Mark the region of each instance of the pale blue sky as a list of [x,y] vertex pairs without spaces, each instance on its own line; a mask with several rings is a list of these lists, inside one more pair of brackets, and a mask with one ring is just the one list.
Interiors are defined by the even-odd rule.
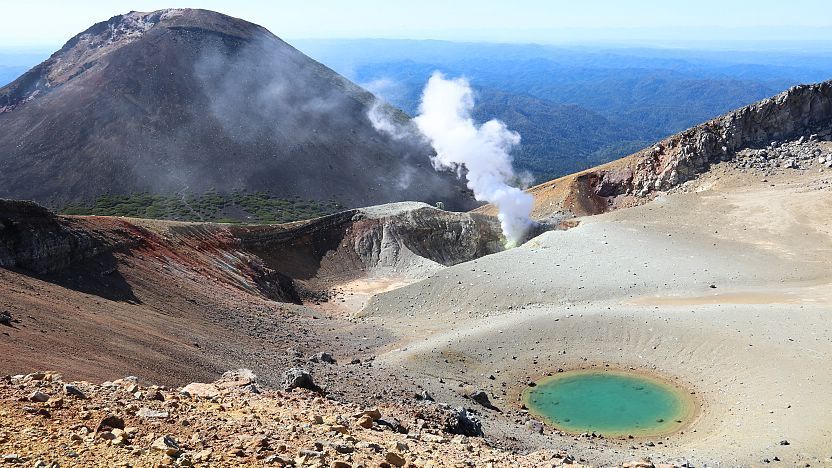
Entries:
[[612,42],[661,44],[674,41],[799,40],[832,41],[832,18],[828,0],[708,0],[686,1],[658,0],[510,0],[500,1],[472,0],[360,0],[340,1],[330,0],[278,1],[154,0],[51,0],[33,2],[0,0],[0,10],[5,18],[0,29],[0,50],[25,46],[57,46],[94,23],[131,10],[147,11],[170,7],[195,7],[215,10],[261,24],[285,39],[314,38],[369,37],[490,41],[555,42]]

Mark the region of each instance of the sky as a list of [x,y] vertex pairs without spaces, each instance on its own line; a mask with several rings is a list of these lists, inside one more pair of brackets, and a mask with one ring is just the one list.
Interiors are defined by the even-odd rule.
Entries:
[[6,19],[0,29],[0,49],[55,48],[94,23],[131,10],[148,11],[171,7],[191,7],[215,10],[262,25],[284,39],[329,38],[395,38],[537,43],[590,42],[662,45],[675,42],[774,41],[832,41],[832,16],[829,12],[829,0],[702,0],[692,1],[670,0],[421,0],[411,1],[389,0],[238,0],[232,1],[202,0],[134,0],[44,0],[38,1],[0,0],[0,11]]

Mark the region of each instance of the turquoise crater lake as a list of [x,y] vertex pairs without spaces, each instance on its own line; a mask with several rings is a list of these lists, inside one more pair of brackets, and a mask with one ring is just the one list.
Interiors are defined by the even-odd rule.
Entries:
[[590,370],[559,373],[543,380],[533,387],[529,387],[523,394],[523,402],[530,411],[558,429],[571,433],[594,432],[609,436],[650,436],[671,433],[683,427],[694,415],[695,403],[688,393],[658,379],[632,373]]

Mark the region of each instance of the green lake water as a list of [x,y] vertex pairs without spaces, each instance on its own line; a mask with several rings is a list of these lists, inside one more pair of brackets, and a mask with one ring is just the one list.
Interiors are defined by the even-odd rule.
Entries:
[[558,374],[542,381],[536,386],[528,388],[524,395],[524,401],[529,410],[559,429],[572,433],[595,432],[610,436],[645,436],[669,433],[681,428],[693,414],[694,402],[688,394],[661,381],[640,375],[617,372],[593,371],[576,371]]

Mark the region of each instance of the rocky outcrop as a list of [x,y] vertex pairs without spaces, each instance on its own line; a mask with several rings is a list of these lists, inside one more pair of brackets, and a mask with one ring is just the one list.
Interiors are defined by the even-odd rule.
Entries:
[[304,370],[299,368],[290,368],[283,375],[283,388],[288,391],[297,388],[301,388],[316,391],[320,391],[320,388],[315,384],[311,374]]
[[0,200],[0,267],[24,269],[39,274],[46,274],[61,270],[76,262],[94,257],[104,252],[104,246],[89,233],[79,229],[74,229],[71,224],[57,217],[46,209],[32,202],[4,200]]
[[730,159],[740,150],[765,146],[774,141],[819,134],[825,137],[832,135],[832,81],[813,85],[796,86],[781,94],[740,109],[676,135],[638,154],[636,167],[623,173],[604,173],[599,182],[599,195],[619,194],[622,188],[628,193],[643,195],[656,190],[667,190],[708,170],[711,164]]
[[417,277],[425,275],[442,266],[449,266],[500,251],[504,248],[500,226],[495,218],[478,214],[447,212],[422,203],[399,203],[348,211],[283,228],[272,226],[254,226],[235,228],[235,235],[240,238],[242,247],[263,259],[269,267],[296,279],[323,281],[330,279],[373,274]]
[[[729,113],[670,137],[629,157],[534,187],[530,191],[536,198],[534,213],[535,218],[545,218],[557,212],[570,212],[577,215],[596,214],[620,205],[620,200],[630,198],[634,204],[656,192],[669,190],[704,173],[715,163],[734,159],[741,150],[778,147],[781,142],[815,135],[817,139],[832,139],[832,81],[817,84],[796,86],[778,95]],[[488,213],[487,209],[479,210]]]

